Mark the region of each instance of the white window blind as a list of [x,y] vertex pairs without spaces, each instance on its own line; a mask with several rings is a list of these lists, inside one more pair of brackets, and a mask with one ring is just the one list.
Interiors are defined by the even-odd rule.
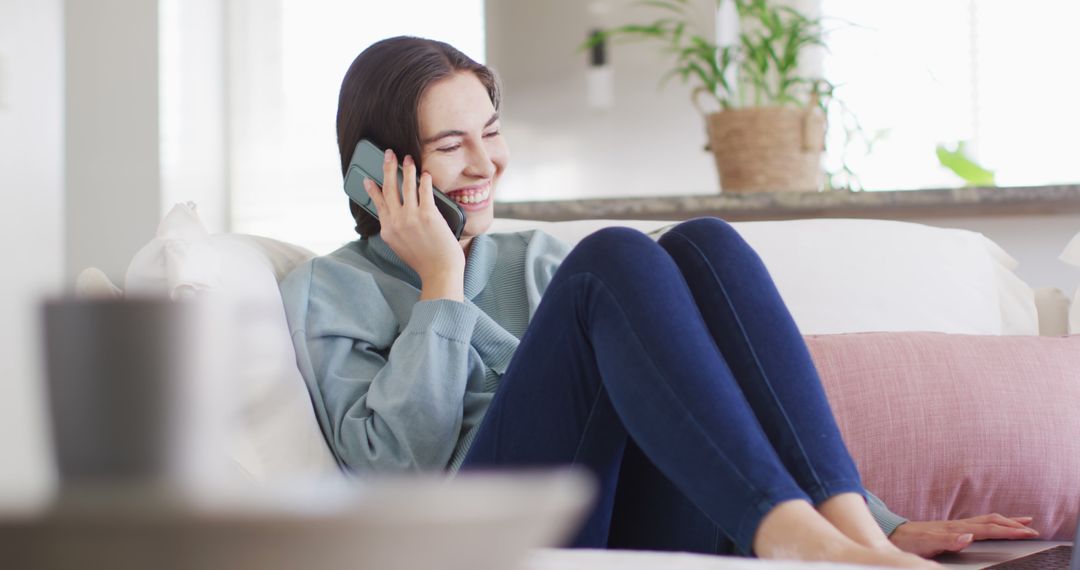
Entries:
[[230,2],[227,23],[229,58],[227,76],[229,127],[229,175],[233,231],[270,236],[306,246],[323,254],[356,237],[343,190],[335,130],[337,98],[341,80],[355,56],[373,42],[395,35],[413,35],[446,41],[482,63],[485,59],[483,0],[397,0],[393,2],[334,0],[236,0]]
[[[888,190],[959,186],[964,181],[939,165],[934,147],[964,141],[977,162],[995,172],[997,185],[1036,185],[1080,182],[1080,146],[1076,142],[1080,126],[1080,107],[1075,103],[1080,89],[1080,36],[1074,32],[1080,17],[1080,3],[1075,0],[1032,0],[1020,3],[997,0],[907,0],[903,2],[867,2],[863,0],[822,0],[823,15],[852,22],[832,34],[825,63],[827,78],[842,86],[837,93],[858,117],[867,133],[882,133],[870,155],[851,154],[849,160],[866,189]],[[834,122],[831,126],[829,167],[836,168],[843,130]]]

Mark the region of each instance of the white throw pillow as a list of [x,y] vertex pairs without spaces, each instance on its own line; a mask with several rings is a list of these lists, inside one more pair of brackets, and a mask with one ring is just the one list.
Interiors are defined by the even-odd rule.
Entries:
[[[732,224],[763,259],[803,334],[823,334],[870,331],[927,331],[974,334],[1038,335],[1038,321],[1033,291],[1013,273],[1017,263],[996,244],[979,233],[904,222],[855,219],[818,219],[785,221],[741,222]],[[633,227],[648,232],[675,223],[660,221],[586,220],[563,222],[541,222],[497,219],[492,231],[515,231],[537,227],[572,244],[599,228],[616,225]]]
[[125,281],[126,294],[165,294],[174,299],[208,295],[237,312],[235,343],[237,366],[235,382],[229,388],[238,406],[235,412],[236,437],[229,444],[231,457],[245,473],[258,482],[281,481],[340,473],[319,428],[303,378],[298,370],[277,282],[299,262],[313,256],[308,250],[266,238],[231,234],[209,234],[197,216],[193,204],[179,204],[168,213],[158,228],[157,237],[137,252],[128,269]]
[[[1061,260],[1071,265],[1080,267],[1080,232],[1067,245],[1060,255]],[[1078,287],[1074,295],[1069,314],[1069,331],[1072,335],[1080,333],[1080,287]]]
[[107,275],[100,269],[95,267],[91,267],[83,270],[76,278],[75,287],[75,293],[77,297],[84,298],[121,298],[123,293],[121,289],[111,282]]
[[736,228],[761,255],[805,335],[869,331],[928,331],[968,334],[1038,334],[1037,314],[1032,291],[1010,271],[1016,263],[982,234],[964,230],[945,229],[897,221],[846,219],[736,223]]

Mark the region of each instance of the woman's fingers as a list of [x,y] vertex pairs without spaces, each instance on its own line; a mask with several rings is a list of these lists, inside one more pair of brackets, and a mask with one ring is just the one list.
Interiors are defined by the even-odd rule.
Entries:
[[433,186],[430,173],[425,172],[421,174],[419,188],[419,204],[424,207],[436,208],[434,197]]
[[1023,539],[1038,537],[1038,532],[1033,529],[1025,527],[1016,528],[1018,527],[1005,526],[993,523],[983,523],[979,529],[975,531],[978,538],[982,540],[993,539]]
[[1003,525],[1012,526],[1020,528],[1025,527],[1034,521],[1033,517],[1005,517],[1000,515],[996,515]]
[[971,531],[953,530],[949,527],[952,521],[910,521],[900,525],[889,537],[889,540],[900,549],[909,552],[925,557],[932,557],[947,551],[959,551],[969,546],[976,537]]
[[1008,527],[1020,529],[1024,529],[1034,520],[1030,517],[1008,517],[995,513],[968,519],[974,522],[999,525],[1004,527]]
[[415,207],[419,204],[420,200],[417,195],[418,191],[416,181],[416,165],[411,155],[406,155],[402,163],[403,175],[403,187],[402,191],[403,203],[404,207]]
[[990,514],[964,519],[960,519],[949,522],[950,529],[955,532],[969,532],[974,533],[976,540],[999,539],[1023,539],[1037,537],[1039,533],[1014,519],[996,514]]
[[387,149],[384,155],[382,195],[390,213],[396,212],[401,206],[400,192],[397,186],[397,160],[393,150]]
[[374,204],[379,217],[383,218],[387,208],[382,192],[376,183],[369,178],[364,178],[363,183],[364,188]]

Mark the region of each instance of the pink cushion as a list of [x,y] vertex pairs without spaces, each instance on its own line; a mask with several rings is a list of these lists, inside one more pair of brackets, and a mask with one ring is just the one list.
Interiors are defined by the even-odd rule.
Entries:
[[1014,516],[1034,516],[1033,526],[1047,539],[1072,540],[1080,501],[1080,336],[1056,337],[975,336],[917,332],[913,333],[868,333],[810,336],[806,339],[849,448],[860,469],[866,487],[883,499],[894,511],[913,520],[960,518],[993,512]]

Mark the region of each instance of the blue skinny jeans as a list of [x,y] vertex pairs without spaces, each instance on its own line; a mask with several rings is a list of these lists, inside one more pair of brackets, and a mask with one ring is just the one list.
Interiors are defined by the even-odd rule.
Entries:
[[780,502],[800,498],[816,505],[837,494],[863,491],[858,472],[841,438],[806,345],[760,258],[729,224],[714,218],[701,218],[678,224],[656,242],[636,230],[610,227],[586,237],[564,260],[546,291],[494,397],[464,463],[466,469],[578,464],[589,468],[599,480],[600,497],[572,546],[752,554],[752,540],[764,516]]

